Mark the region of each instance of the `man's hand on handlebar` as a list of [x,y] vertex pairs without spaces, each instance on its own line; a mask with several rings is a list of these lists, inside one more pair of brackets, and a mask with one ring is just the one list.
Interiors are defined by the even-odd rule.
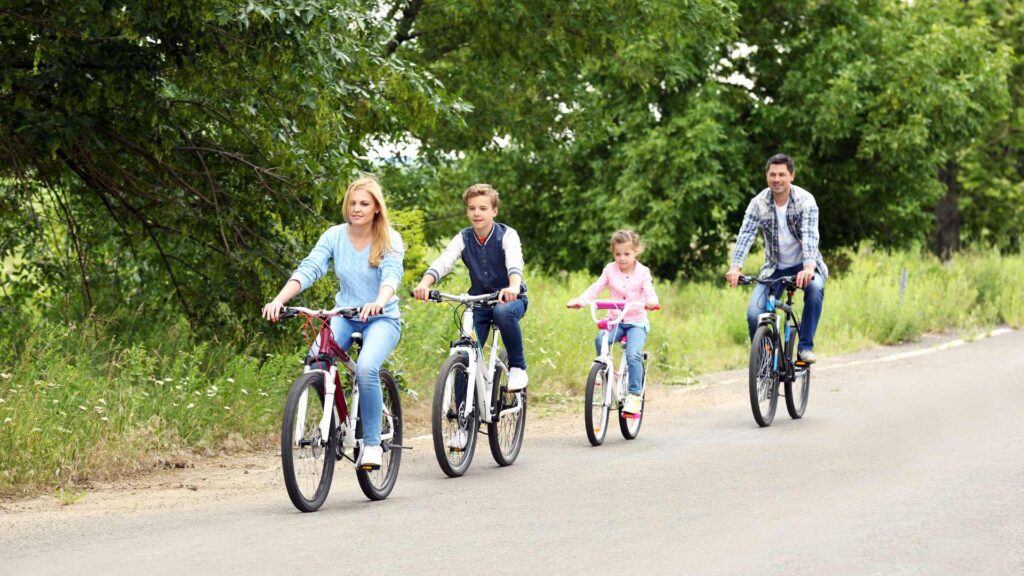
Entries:
[[738,286],[740,278],[742,274],[742,269],[737,266],[732,266],[728,271],[725,276],[728,283],[731,288],[735,288]]

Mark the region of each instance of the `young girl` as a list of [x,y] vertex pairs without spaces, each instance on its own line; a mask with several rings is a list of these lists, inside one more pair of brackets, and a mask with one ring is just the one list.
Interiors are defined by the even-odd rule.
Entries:
[[[611,236],[611,249],[614,261],[605,267],[600,278],[578,298],[569,301],[568,306],[574,307],[597,298],[606,286],[609,291],[610,299],[631,302],[641,301],[645,303],[644,309],[634,308],[628,312],[611,336],[610,342],[618,342],[626,334],[626,358],[629,369],[629,392],[623,411],[629,413],[639,413],[642,405],[641,391],[643,374],[642,355],[647,334],[650,329],[646,311],[655,309],[659,302],[654,287],[650,270],[635,259],[644,251],[639,236],[630,230],[618,230]],[[600,333],[594,342],[600,355]]]
[[270,321],[277,321],[286,302],[333,270],[340,282],[340,288],[334,300],[338,307],[362,307],[358,321],[339,316],[332,319],[331,328],[338,345],[347,351],[352,345],[352,332],[362,332],[363,344],[357,360],[356,377],[360,387],[359,412],[362,420],[364,449],[360,453],[359,467],[366,469],[379,469],[382,461],[380,433],[383,406],[379,373],[380,367],[397,345],[401,331],[397,292],[403,273],[404,247],[400,235],[390,227],[380,184],[370,176],[353,181],[347,189],[342,204],[345,223],[333,226],[324,233],[310,253],[299,265],[276,297],[263,308],[263,316]]

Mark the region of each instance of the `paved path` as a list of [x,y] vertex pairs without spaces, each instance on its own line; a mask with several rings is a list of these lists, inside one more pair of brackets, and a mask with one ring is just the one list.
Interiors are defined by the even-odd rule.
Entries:
[[244,468],[218,472],[238,478],[235,490],[208,489],[203,485],[156,491],[164,497],[147,500],[143,492],[89,496],[74,506],[33,512],[15,507],[0,513],[0,574],[359,574],[577,573],[766,574],[987,574],[1024,575],[1024,332],[1015,332],[943,350],[885,360],[895,352],[883,350],[821,363],[815,374],[806,418],[790,421],[781,402],[774,426],[760,430],[752,421],[740,372],[712,377],[705,386],[655,390],[639,439],[626,443],[613,429],[603,447],[589,447],[577,411],[553,418],[528,439],[518,462],[510,468],[495,468],[484,443],[466,477],[450,480],[442,476],[424,439],[406,457],[395,493],[383,503],[366,502],[348,469],[340,470],[325,508],[314,514],[298,514],[287,500],[272,453],[253,458]]

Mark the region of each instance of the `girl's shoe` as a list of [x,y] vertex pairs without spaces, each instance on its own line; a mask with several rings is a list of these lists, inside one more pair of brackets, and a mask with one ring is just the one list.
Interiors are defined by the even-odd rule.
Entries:
[[383,451],[380,445],[376,446],[364,446],[360,452],[359,462],[357,468],[364,470],[375,470],[380,469],[382,462],[382,457]]
[[623,411],[624,413],[638,414],[641,412],[643,404],[643,400],[641,396],[634,394],[629,394],[626,399],[624,404]]

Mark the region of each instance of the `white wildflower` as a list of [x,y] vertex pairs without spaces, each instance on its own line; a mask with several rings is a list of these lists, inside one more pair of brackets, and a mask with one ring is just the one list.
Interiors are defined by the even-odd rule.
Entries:
[[104,416],[105,417],[101,417],[101,420],[105,422],[107,422],[109,421],[108,417]]
[[85,406],[79,405],[78,408],[83,411],[87,411],[87,408]]
[[193,403],[189,403],[186,408],[189,409],[191,409],[195,407],[195,404]]
[[243,388],[239,390],[245,395],[247,395],[250,393],[245,389]]
[[0,378],[4,379],[6,380],[11,378],[13,374],[9,373],[0,373]]
[[224,410],[231,411],[231,407],[229,406],[223,406]]
[[8,417],[4,419],[4,424],[6,424],[12,421],[12,418]]
[[233,378],[227,378],[227,382],[231,383],[235,383],[235,379]]

